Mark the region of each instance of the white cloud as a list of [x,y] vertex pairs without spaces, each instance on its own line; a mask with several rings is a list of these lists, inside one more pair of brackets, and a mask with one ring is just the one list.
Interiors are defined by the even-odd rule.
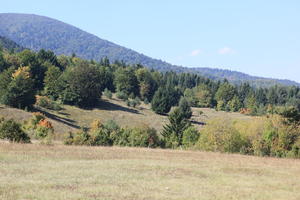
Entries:
[[222,47],[224,48],[220,48],[218,51],[219,54],[223,55],[228,54],[232,54],[236,52],[231,48],[227,47]]
[[197,50],[193,50],[190,54],[190,56],[195,56],[199,55],[202,51],[199,49],[195,49]]

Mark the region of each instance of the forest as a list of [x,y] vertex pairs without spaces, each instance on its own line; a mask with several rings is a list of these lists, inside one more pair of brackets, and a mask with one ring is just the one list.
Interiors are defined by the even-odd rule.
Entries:
[[[111,121],[105,125],[96,120],[89,128],[84,128],[76,133],[68,133],[64,142],[69,145],[110,145],[141,146],[171,148],[185,147],[212,151],[231,152],[237,152],[247,154],[264,155],[284,157],[288,156],[295,157],[300,157],[300,136],[299,132],[300,116],[300,88],[296,86],[286,86],[278,85],[267,88],[255,88],[246,83],[235,85],[226,80],[217,81],[195,74],[190,73],[160,72],[146,68],[140,64],[129,65],[121,61],[110,62],[108,58],[104,57],[99,61],[79,59],[75,54],[71,56],[57,56],[51,51],[42,50],[35,52],[27,49],[19,52],[10,51],[0,48],[0,103],[12,107],[33,111],[35,105],[59,111],[61,105],[71,105],[86,109],[92,108],[98,105],[102,95],[111,98],[113,93],[120,99],[126,101],[127,105],[134,107],[141,103],[150,104],[154,113],[161,115],[168,115],[169,123],[165,125],[164,130],[158,135],[155,130],[148,127],[132,129],[126,129],[118,126],[116,122]],[[18,142],[28,142],[31,138],[25,133],[29,130],[36,130],[35,137],[45,138],[52,128],[43,115],[36,114],[32,120],[25,125],[21,125],[11,120],[2,119],[0,123],[0,138]],[[221,119],[210,122],[199,132],[189,120],[192,114],[191,107],[199,107],[212,108],[219,111],[236,112],[261,117],[248,124]],[[16,136],[12,136],[9,132],[14,132]]]

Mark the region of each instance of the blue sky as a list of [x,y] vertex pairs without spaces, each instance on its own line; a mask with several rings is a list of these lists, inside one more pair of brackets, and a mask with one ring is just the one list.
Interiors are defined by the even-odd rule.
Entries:
[[147,0],[111,0],[107,1],[95,0],[76,1],[66,0],[34,0],[18,1],[10,0],[1,2],[0,12],[32,13],[51,17],[73,25],[102,38],[132,49],[154,58],[158,58],[177,65],[196,67],[214,67],[239,71],[254,75],[268,77],[290,79],[300,82],[300,1],[294,0],[253,0],[249,1],[233,0],[209,0],[205,1],[197,0]]

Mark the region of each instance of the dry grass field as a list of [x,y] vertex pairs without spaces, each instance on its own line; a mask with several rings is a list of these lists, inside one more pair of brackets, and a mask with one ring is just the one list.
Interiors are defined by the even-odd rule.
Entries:
[[[72,106],[64,105],[62,111],[58,111],[44,110],[44,114],[49,118],[58,136],[57,139],[61,139],[58,135],[62,135],[70,131],[74,131],[83,126],[89,126],[93,120],[98,119],[104,122],[108,120],[115,120],[121,127],[135,127],[143,125],[147,125],[159,131],[161,131],[163,127],[168,121],[167,116],[157,115],[151,110],[150,105],[142,104],[136,108],[128,107],[125,102],[115,98],[109,99],[102,97],[102,100],[98,107],[93,109],[82,109]],[[201,129],[203,123],[212,118],[230,118],[247,120],[251,120],[252,117],[236,113],[230,113],[221,111],[217,111],[207,108],[193,108],[193,115],[192,120],[197,127]],[[6,118],[12,118],[20,122],[27,120],[33,115],[22,110],[0,106],[0,117],[2,116]],[[199,111],[203,111],[203,114],[199,115]]]
[[300,160],[256,157],[239,155],[175,150],[169,150],[138,148],[67,146],[57,144],[52,146],[33,144],[12,144],[0,142],[0,200],[92,200],[97,199],[102,200],[149,200],[164,200],[168,199],[187,200],[233,200],[237,199],[246,200],[300,200]]

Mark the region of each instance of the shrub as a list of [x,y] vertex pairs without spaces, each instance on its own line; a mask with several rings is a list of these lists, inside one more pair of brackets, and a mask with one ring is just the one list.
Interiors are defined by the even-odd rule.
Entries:
[[200,134],[198,130],[193,126],[188,127],[185,131],[184,129],[183,134],[182,143],[184,147],[190,147],[194,146],[197,141],[198,141]]
[[128,129],[123,129],[123,128],[116,131],[112,132],[111,133],[111,140],[113,141],[113,145],[124,146],[129,146],[129,140],[130,130]]
[[112,99],[112,92],[106,88],[105,89],[103,93],[104,96],[110,99]]
[[146,99],[145,97],[144,102],[147,106],[149,103],[150,103],[147,97]]
[[83,129],[78,132],[74,133],[70,132],[68,133],[64,140],[64,144],[70,145],[74,144],[75,145],[88,145],[99,146],[97,145],[109,146],[113,144],[113,142],[111,138],[111,132],[114,130],[105,127],[101,122],[100,120],[94,120],[91,124],[90,130],[88,131],[87,129]]
[[36,96],[36,103],[35,103],[36,105],[41,107],[44,108],[57,111],[62,110],[61,106],[56,102],[52,100],[45,96]]
[[131,106],[135,107],[141,105],[141,101],[139,97],[137,97],[133,100],[133,104],[135,104]]
[[239,152],[248,146],[247,141],[248,140],[244,139],[235,127],[233,121],[229,119],[214,119],[210,121],[209,121],[202,131],[198,143],[198,147],[203,150],[213,151],[226,152]]
[[39,140],[43,140],[41,142],[46,144],[50,144],[52,140],[54,132],[54,129],[50,121],[47,120],[43,114],[39,112],[35,112],[34,114],[33,112],[33,117],[29,120],[24,122],[23,126],[24,128],[29,134],[32,137]]
[[300,158],[300,137],[295,144],[293,144],[292,148],[288,155],[289,157]]
[[286,157],[287,155],[291,155],[290,151],[297,149],[297,143],[300,137],[300,130],[298,125],[293,123],[287,123],[286,119],[280,116],[276,115],[271,115],[267,120],[262,135],[252,142],[254,143],[253,147],[256,155],[269,156]]
[[64,139],[64,144],[67,145],[72,145],[74,140],[74,135],[71,131],[67,133]]
[[129,146],[142,147],[155,147],[159,146],[159,139],[158,137],[155,129],[147,127],[142,127],[144,128],[134,128],[129,130],[130,132],[128,139],[129,143]]
[[[76,145],[90,145],[91,143],[91,137],[87,130],[81,129],[81,130],[72,135],[73,140],[72,141],[72,142],[69,140],[70,143]],[[69,139],[71,138],[67,138]]]
[[122,91],[120,91],[116,93],[116,97],[119,99],[124,100],[124,101],[128,99],[128,95],[124,92]]
[[33,128],[37,128],[36,127],[40,121],[45,119],[45,117],[42,113],[38,112],[34,112],[33,115],[33,116],[30,121],[31,124],[29,124],[33,126]]
[[135,99],[130,99],[132,100],[128,99],[126,102],[127,106],[135,108],[137,106],[141,104],[140,100],[137,96]]
[[99,128],[90,133],[90,143],[88,144],[95,146],[99,145],[104,146],[111,146],[113,143],[110,137],[110,133],[107,129],[101,128]]
[[105,122],[103,126],[105,126],[103,127],[111,132],[116,131],[118,131],[120,129],[119,125],[115,122],[117,121],[111,120],[109,120]]
[[0,139],[7,139],[11,142],[17,142],[28,143],[30,142],[30,138],[29,137],[22,129],[20,124],[11,119],[9,120],[3,120],[0,124]]

